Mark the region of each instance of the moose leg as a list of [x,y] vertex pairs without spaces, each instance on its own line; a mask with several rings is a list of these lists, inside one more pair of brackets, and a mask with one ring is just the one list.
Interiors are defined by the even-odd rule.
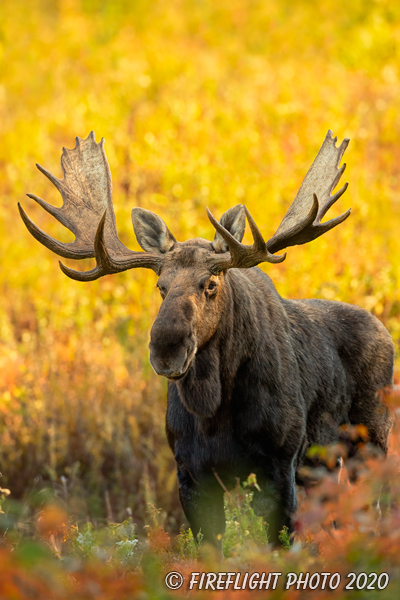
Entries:
[[221,539],[225,529],[225,518],[223,498],[223,490],[212,481],[208,482],[201,486],[195,483],[187,470],[178,468],[179,493],[180,501],[185,515],[189,522],[195,540],[199,531],[203,536],[202,540],[219,548],[222,548]]
[[293,532],[293,524],[292,517],[297,508],[297,502],[295,484],[295,470],[293,464],[284,468],[278,469],[272,477],[270,474],[262,474],[257,480],[261,491],[255,491],[253,498],[252,505],[255,512],[258,516],[262,516],[264,521],[268,524],[268,541],[274,545],[279,545],[279,534],[285,525],[288,528],[289,534]]

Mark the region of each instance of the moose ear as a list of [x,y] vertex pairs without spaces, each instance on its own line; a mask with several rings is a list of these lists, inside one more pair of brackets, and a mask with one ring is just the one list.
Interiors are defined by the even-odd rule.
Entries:
[[171,250],[176,242],[174,237],[169,230],[163,220],[154,213],[145,209],[136,207],[132,211],[132,221],[135,234],[138,242],[142,249],[148,252],[152,252],[165,253]]
[[[219,222],[226,230],[230,232],[237,241],[241,242],[244,234],[246,219],[244,205],[239,204],[227,210],[222,216]],[[212,245],[216,253],[224,253],[229,251],[228,247],[226,243],[218,232],[216,232]]]

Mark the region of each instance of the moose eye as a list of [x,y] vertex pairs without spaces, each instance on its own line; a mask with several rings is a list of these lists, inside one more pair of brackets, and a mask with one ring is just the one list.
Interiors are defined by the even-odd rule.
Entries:
[[214,281],[210,281],[206,287],[205,291],[207,297],[214,297],[217,291],[217,287],[218,287],[217,283]]

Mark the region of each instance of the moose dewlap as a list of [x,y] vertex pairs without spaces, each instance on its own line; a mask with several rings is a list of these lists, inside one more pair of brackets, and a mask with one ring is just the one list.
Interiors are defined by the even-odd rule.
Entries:
[[[104,140],[97,144],[93,132],[84,140],[77,138],[74,150],[64,149],[61,160],[64,178],[60,179],[38,166],[62,194],[63,206],[57,209],[32,194],[28,195],[76,235],[74,243],[61,243],[40,230],[19,206],[21,216],[32,236],[61,257],[81,259],[95,256],[97,266],[89,272],[77,272],[59,263],[64,273],[77,281],[90,281],[105,275],[143,266],[156,272],[163,302],[151,330],[150,360],[155,372],[169,379],[166,424],[167,439],[176,459],[180,499],[194,535],[201,531],[206,541],[218,544],[225,527],[223,492],[251,473],[255,473],[260,490],[254,492],[253,509],[269,523],[270,541],[277,543],[279,530],[285,525],[291,530],[296,506],[295,475],[306,462],[307,449],[312,445],[324,445],[337,441],[342,424],[362,424],[368,428],[370,442],[386,455],[391,419],[377,392],[392,383],[394,348],[388,332],[375,317],[358,307],[338,302],[318,300],[287,300],[280,297],[270,278],[255,266],[262,262],[282,262],[287,254],[276,254],[285,248],[314,240],[345,220],[351,212],[321,223],[330,206],[346,191],[347,184],[331,195],[346,166],[338,167],[349,141],[345,139],[339,147],[329,131],[293,202],[275,234],[266,243],[246,207],[238,205],[225,212],[219,222],[207,212],[216,232],[213,242],[197,238],[179,243],[161,218],[143,208],[132,209],[133,228],[143,252],[130,251],[119,241],[113,208],[111,176],[104,149]],[[241,244],[247,218],[255,242],[250,246]],[[357,455],[356,442],[352,454]]]

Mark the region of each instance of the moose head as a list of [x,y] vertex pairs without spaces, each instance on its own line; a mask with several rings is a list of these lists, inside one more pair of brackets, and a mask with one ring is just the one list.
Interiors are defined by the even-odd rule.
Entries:
[[[336,194],[331,195],[345,168],[345,164],[338,168],[349,140],[345,139],[340,146],[336,148],[336,139],[329,130],[325,140],[303,182],[295,199],[275,234],[266,242],[246,207],[239,204],[225,212],[218,222],[207,208],[208,216],[216,231],[213,241],[197,238],[182,242],[177,241],[162,219],[152,212],[138,207],[132,209],[132,221],[137,240],[144,252],[132,251],[122,244],[118,237],[112,201],[112,188],[111,175],[104,149],[104,138],[98,144],[92,131],[86,139],[76,138],[76,146],[73,150],[63,149],[61,162],[64,178],[60,180],[38,164],[38,169],[56,186],[63,198],[62,208],[54,207],[35,195],[27,194],[76,236],[73,243],[62,243],[50,237],[33,223],[19,204],[20,214],[30,233],[45,246],[64,258],[82,259],[96,257],[95,269],[85,272],[75,271],[60,263],[61,270],[70,278],[80,281],[91,281],[105,275],[140,267],[152,269],[159,277],[157,285],[164,300],[151,330],[150,360],[155,372],[177,381],[185,376],[198,351],[215,335],[229,292],[226,282],[230,269],[248,269],[263,262],[280,263],[287,255],[277,253],[290,246],[306,243],[320,236],[345,220],[350,215],[350,209],[340,216],[323,223],[321,219],[347,188],[347,182]],[[253,244],[248,246],[241,243],[244,235],[246,216],[253,236]]]

